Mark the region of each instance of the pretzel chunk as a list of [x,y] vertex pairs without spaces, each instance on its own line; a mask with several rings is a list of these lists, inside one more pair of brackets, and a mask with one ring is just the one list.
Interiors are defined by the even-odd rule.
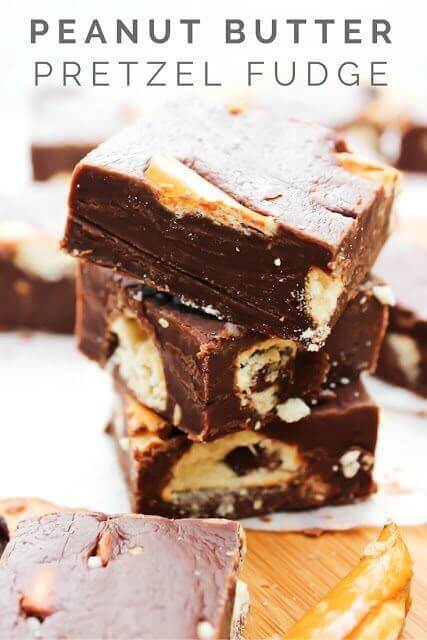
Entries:
[[377,541],[368,544],[358,565],[312,609],[298,622],[292,627],[287,636],[288,640],[376,640],[380,638],[384,640],[398,638],[403,627],[410,604],[410,586],[412,575],[412,560],[398,528],[394,523],[384,527]]

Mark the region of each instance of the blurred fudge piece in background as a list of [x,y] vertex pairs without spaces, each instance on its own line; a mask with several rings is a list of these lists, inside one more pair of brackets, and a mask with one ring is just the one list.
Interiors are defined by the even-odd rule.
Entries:
[[64,224],[66,208],[66,192],[65,185],[57,184],[33,185],[16,194],[0,195],[0,330],[12,330],[19,329],[40,330],[59,333],[72,333],[74,328],[75,306],[75,261],[60,250],[59,239]]
[[31,156],[33,176],[36,181],[43,181],[63,175],[70,175],[76,164],[90,151],[130,122],[134,115],[132,107],[110,91],[99,93],[86,91],[82,89],[62,88],[38,88],[33,92],[31,119]]
[[375,271],[382,277],[386,278],[396,298],[396,304],[390,308],[390,321],[380,354],[376,376],[396,385],[401,386],[427,397],[427,248],[393,237],[386,244],[375,266]]

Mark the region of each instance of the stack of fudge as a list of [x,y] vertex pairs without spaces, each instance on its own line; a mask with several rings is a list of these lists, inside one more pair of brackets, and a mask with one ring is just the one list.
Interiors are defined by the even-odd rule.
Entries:
[[350,152],[341,136],[322,126],[284,118],[279,110],[259,108],[228,111],[226,107],[196,103],[168,105],[90,152],[74,169],[63,248],[79,259],[77,286],[77,335],[81,351],[111,372],[117,397],[111,427],[135,512],[168,516],[223,516],[234,518],[358,501],[374,492],[373,470],[379,413],[360,381],[361,373],[375,368],[388,317],[389,288],[369,273],[390,231],[391,211],[399,174],[393,169],[360,160]]

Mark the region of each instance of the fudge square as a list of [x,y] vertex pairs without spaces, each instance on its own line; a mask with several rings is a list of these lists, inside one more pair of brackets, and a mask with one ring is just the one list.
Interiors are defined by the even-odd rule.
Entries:
[[248,108],[237,114],[219,106],[197,103],[168,105],[97,148],[78,164],[73,175],[69,201],[69,215],[63,245],[72,254],[115,269],[163,291],[170,291],[187,304],[203,308],[206,312],[269,335],[302,341],[311,351],[319,348],[370,269],[389,232],[391,208],[399,172],[393,169],[362,161],[349,152],[339,135],[321,126],[284,118],[277,109]]
[[427,248],[396,238],[391,238],[384,248],[375,267],[376,272],[388,279],[392,291],[396,299],[396,304],[390,308],[390,323],[381,349],[377,373],[379,377],[393,384],[401,386],[427,397]]
[[73,639],[77,638],[200,639],[239,637],[248,605],[246,585],[237,579],[244,552],[243,529],[236,523],[223,520],[187,520],[173,521],[158,517],[130,515],[108,516],[97,513],[57,513],[21,522],[3,555],[0,567],[0,637],[10,639],[38,637]]
[[377,299],[373,292],[381,288],[368,280],[349,304],[322,349],[316,352],[305,352],[296,341],[279,338],[269,338],[184,306],[166,294],[159,294],[129,279],[116,276],[113,271],[79,260],[76,329],[80,350],[112,372],[115,378],[127,387],[129,394],[187,433],[191,439],[211,440],[228,432],[264,425],[279,417],[285,422],[295,422],[310,413],[311,402],[317,399],[325,383],[334,385],[354,379],[365,369],[374,369],[387,322],[388,308]]
[[123,388],[117,385],[116,403],[110,430],[116,442],[118,456],[127,481],[132,507],[136,512],[157,514],[170,517],[217,517],[238,518],[261,515],[276,511],[310,509],[332,504],[348,504],[369,496],[376,490],[372,476],[378,425],[378,408],[370,398],[359,380],[337,389],[330,399],[319,403],[310,414],[297,423],[290,424],[277,419],[261,429],[250,428],[226,435],[208,443],[192,441],[153,412],[134,400]]
[[66,205],[66,188],[60,184],[32,185],[12,195],[1,195],[0,201],[0,330],[13,330],[18,329],[43,330],[58,333],[73,333],[75,317],[75,261],[59,249],[59,239],[64,225]]

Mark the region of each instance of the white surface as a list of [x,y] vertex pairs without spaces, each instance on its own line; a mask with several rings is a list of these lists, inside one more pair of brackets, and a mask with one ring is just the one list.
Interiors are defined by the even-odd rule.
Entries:
[[111,512],[127,511],[129,507],[125,489],[112,445],[104,430],[110,416],[111,404],[109,380],[97,367],[77,352],[73,338],[38,334],[27,337],[16,334],[1,334],[0,339],[0,374],[2,409],[2,439],[0,447],[0,497],[35,496],[69,507],[87,507],[97,510]]
[[[2,394],[2,437],[0,449],[0,498],[34,496],[70,507],[84,507],[113,513],[129,510],[129,505],[125,488],[112,443],[104,430],[110,416],[111,400],[109,380],[97,367],[77,352],[73,338],[39,335],[2,334],[0,338],[0,378]],[[425,462],[427,447],[427,402],[401,390],[390,387],[375,380],[369,380],[370,391],[385,406],[378,450],[376,474],[380,489],[378,494],[369,501],[353,506],[327,508],[304,513],[271,515],[265,520],[254,518],[246,522],[246,527],[291,530],[320,528],[325,529],[384,523],[389,517],[401,524],[427,523],[427,466]]]

